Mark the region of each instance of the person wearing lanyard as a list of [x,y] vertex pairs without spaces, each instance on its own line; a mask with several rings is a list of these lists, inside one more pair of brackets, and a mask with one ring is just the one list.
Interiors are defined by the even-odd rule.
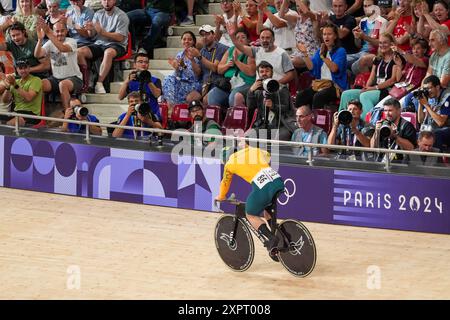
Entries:
[[[362,110],[362,104],[357,100],[351,100],[346,108],[352,115],[353,119],[349,125],[345,125],[339,122],[339,112],[334,113],[333,124],[328,140],[328,144],[335,145],[359,146],[370,148],[370,139],[367,135],[370,129],[361,118]],[[361,154],[356,152],[348,152],[346,159],[355,160],[360,158]],[[339,156],[346,153],[343,149],[341,153],[339,150]]]
[[395,43],[393,36],[385,33],[380,37],[379,48],[379,57],[374,58],[374,64],[372,67],[371,73],[366,85],[363,89],[353,89],[347,90],[342,93],[339,109],[339,111],[346,109],[350,100],[353,100],[359,98],[362,104],[363,108],[362,118],[365,118],[366,114],[382,99],[389,94],[389,91],[393,85],[397,82],[397,74],[401,72],[401,68],[395,63],[394,54],[392,47]]
[[[311,108],[307,105],[303,105],[298,108],[296,112],[296,117],[298,129],[295,130],[292,136],[291,141],[297,142],[312,143],[327,144],[327,133],[323,129],[319,127],[314,125],[312,121],[313,115]],[[311,147],[294,147],[293,150],[294,154],[301,157],[307,157],[309,152],[311,152]],[[324,148],[320,148],[314,147],[312,150],[314,156],[320,155],[324,155],[328,154],[328,149]]]

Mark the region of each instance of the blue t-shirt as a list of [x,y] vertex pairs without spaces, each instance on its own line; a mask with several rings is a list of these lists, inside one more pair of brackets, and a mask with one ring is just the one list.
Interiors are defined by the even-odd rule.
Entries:
[[[86,133],[86,126],[73,123],[69,123],[68,128],[69,132],[74,133]],[[99,120],[94,115],[88,114],[87,117],[87,121],[92,122],[99,123]]]
[[[135,139],[135,135],[134,130],[125,129],[122,136],[123,138],[134,139]],[[136,120],[141,121],[135,116],[131,116],[128,121],[125,125],[128,126],[132,126],[134,127],[136,123]],[[142,131],[136,131],[136,137],[138,138],[142,136],[148,136],[152,133],[148,132]],[[119,124],[124,118],[126,114],[126,112],[125,112],[118,117],[117,123]],[[150,128],[146,123],[142,123],[142,127],[145,128]]]
[[[155,98],[147,84],[144,86],[146,94],[147,94],[148,102],[150,105],[152,113],[159,119],[158,122],[161,118],[159,106],[156,96]],[[128,87],[128,93],[135,91],[139,91],[140,83],[140,82],[136,80],[133,80],[129,82]],[[152,76],[151,81],[156,87],[160,89],[162,88],[160,79],[157,78]]]

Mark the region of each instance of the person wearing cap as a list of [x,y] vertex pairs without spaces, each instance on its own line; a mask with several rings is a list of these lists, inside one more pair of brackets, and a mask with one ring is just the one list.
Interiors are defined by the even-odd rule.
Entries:
[[377,3],[377,5],[380,9],[380,16],[388,20],[390,14],[392,10],[392,4],[393,0],[378,0]]
[[0,51],[10,51],[15,61],[19,61],[27,60],[30,66],[30,70],[31,74],[40,78],[46,78],[48,75],[47,71],[50,69],[50,60],[47,58],[37,59],[34,55],[34,50],[36,46],[36,41],[28,38],[27,32],[24,25],[22,23],[16,22],[10,26],[9,31],[10,39],[4,43],[0,43]]
[[[223,56],[228,49],[228,47],[216,41],[214,33],[216,29],[210,25],[202,25],[199,29],[199,33],[203,40],[203,47],[200,51],[194,47],[188,49],[194,57],[195,57],[201,62],[202,76],[202,95],[206,96],[209,91],[215,87],[216,80],[223,77],[217,73],[217,68]],[[207,98],[205,98],[205,102],[207,103]]]
[[[66,37],[67,29],[64,22],[56,22],[53,27],[53,31],[46,23],[40,23],[37,30],[38,36],[38,41],[34,52],[35,58],[45,57],[49,57],[51,61],[52,71],[52,75],[46,79],[42,79],[44,93],[52,92],[61,95],[61,102],[64,109],[69,108],[70,95],[81,91],[83,83],[82,76],[77,61],[77,45],[76,40]],[[43,46],[43,42],[45,35],[49,40]]]
[[[213,120],[207,118],[202,102],[199,100],[194,100],[189,103],[188,108],[190,117],[192,120],[192,125],[189,130],[190,132],[199,133],[213,134],[220,135],[222,134],[220,126]],[[201,145],[206,146],[209,144],[214,143],[215,138],[205,138],[201,139],[194,137],[193,140],[194,145]]]
[[[96,116],[91,114],[83,115],[79,112],[75,112],[76,109],[82,107],[81,101],[77,98],[71,98],[69,103],[69,107],[65,110],[64,119],[70,119],[82,121],[86,121],[96,123],[100,122],[99,121]],[[77,133],[84,134],[86,131],[86,125],[71,123],[64,122],[61,128],[63,132]],[[89,133],[95,135],[102,135],[102,127],[94,125],[89,125]]]
[[[31,75],[30,71],[31,69],[27,60],[20,60],[16,62],[17,72],[20,77],[17,81],[13,75],[8,75],[5,80],[8,92],[6,95],[6,99],[12,97],[14,102],[14,112],[39,116],[41,112],[42,98],[43,91],[42,90],[42,82],[40,78]],[[29,124],[33,125],[39,123],[40,119],[34,119],[19,117],[19,125],[22,126]],[[7,122],[8,125],[16,125],[16,118],[14,117]]]
[[[159,119],[150,111],[148,114],[142,114],[138,111],[136,111],[136,106],[142,104],[141,94],[136,91],[130,92],[127,97],[128,101],[128,107],[127,112],[123,113],[118,117],[117,124],[124,126],[163,129]],[[130,130],[129,129],[115,128],[112,134],[112,137],[119,138],[137,139],[144,136],[148,136],[152,133],[146,131]]]

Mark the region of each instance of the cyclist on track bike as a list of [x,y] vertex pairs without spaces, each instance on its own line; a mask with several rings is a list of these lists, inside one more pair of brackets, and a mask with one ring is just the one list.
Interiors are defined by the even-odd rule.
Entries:
[[[266,151],[250,146],[243,139],[239,142],[237,151],[231,147],[225,147],[223,150],[224,172],[220,187],[220,193],[215,199],[219,201],[225,200],[231,184],[233,175],[237,175],[252,185],[252,190],[246,201],[245,207],[246,217],[251,224],[257,231],[260,236],[265,239],[264,244],[273,260],[278,261],[276,254],[279,238],[272,234],[268,227],[271,217],[265,208],[271,204],[274,197],[277,193],[284,190],[284,183],[277,171],[270,167],[270,154]],[[263,211],[267,224],[260,216]]]

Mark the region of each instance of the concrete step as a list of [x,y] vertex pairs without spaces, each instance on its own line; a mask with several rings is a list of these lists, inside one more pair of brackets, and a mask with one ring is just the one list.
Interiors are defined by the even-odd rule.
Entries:
[[[178,52],[182,51],[183,49],[179,47],[178,48],[174,47],[176,48],[160,48],[154,49],[154,58],[158,60],[166,60],[170,57],[174,57],[176,56]],[[152,66],[151,66],[152,68],[154,67]]]
[[[208,7],[208,11],[210,15],[217,14],[223,14],[223,10],[222,10],[220,2],[216,3],[209,3]],[[246,13],[245,8],[245,2],[247,1],[241,1],[241,7],[244,14]]]
[[199,35],[199,26],[194,25],[194,26],[185,27],[179,26],[170,26],[168,29],[168,35],[171,36],[180,36],[186,31],[190,31],[194,33],[195,35]]
[[[171,68],[170,64],[168,63],[167,59],[150,59],[149,62],[150,68],[157,69],[167,69]],[[122,70],[127,70],[135,68],[133,67],[134,63],[133,60],[129,59],[126,68],[123,64],[122,66]],[[180,38],[178,37],[173,37],[175,38],[179,41],[178,42],[176,46],[173,46],[177,48],[180,47]]]
[[101,123],[109,123],[117,120],[118,116],[127,111],[128,107],[128,104],[85,104],[84,106],[88,108],[89,112],[97,117]]
[[110,85],[110,90],[111,94],[118,94],[120,88],[122,84],[122,82],[111,82]]
[[119,100],[118,97],[117,93],[109,93],[105,94],[83,94],[86,99],[84,103],[87,104],[127,104],[126,99],[122,100]]
[[214,15],[210,14],[206,15],[196,15],[195,20],[197,26],[202,26],[200,25],[208,24],[214,27],[215,27],[215,19]]

